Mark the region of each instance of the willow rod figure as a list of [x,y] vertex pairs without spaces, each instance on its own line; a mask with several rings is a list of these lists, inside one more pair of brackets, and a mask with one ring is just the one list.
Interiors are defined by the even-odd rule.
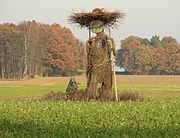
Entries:
[[[105,33],[105,28],[112,28],[117,25],[118,22],[123,18],[125,14],[118,11],[110,12],[104,9],[96,8],[91,12],[71,13],[73,14],[69,17],[69,21],[72,23],[78,24],[81,28],[87,28],[89,31],[89,39],[86,44],[87,57],[87,61],[88,61],[86,73],[87,81],[87,90],[88,98],[91,99],[95,99],[100,98],[98,99],[104,100],[108,99],[112,90],[113,81],[113,77],[115,58],[115,53],[116,53],[114,40],[109,35],[108,37]],[[91,38],[91,32],[95,34],[96,34],[96,36]]]

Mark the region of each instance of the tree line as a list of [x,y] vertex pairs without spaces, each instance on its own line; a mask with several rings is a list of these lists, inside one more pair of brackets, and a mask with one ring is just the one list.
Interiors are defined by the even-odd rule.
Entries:
[[[21,79],[26,77],[43,76],[61,76],[74,75],[77,70],[85,70],[86,66],[86,53],[84,44],[76,38],[75,38],[70,29],[63,27],[60,25],[55,23],[51,24],[43,24],[38,22],[34,21],[26,21],[22,22],[17,25],[16,24],[8,23],[0,24],[0,79]],[[146,38],[142,38],[135,36],[131,36],[121,41],[121,48],[117,50],[117,54],[116,58],[117,64],[120,68],[124,68],[127,73],[134,74],[155,74],[180,75],[180,44],[172,37],[164,37],[161,41],[159,36],[153,36],[150,40]]]
[[17,25],[16,24],[8,23],[0,24],[0,79],[21,79],[27,77],[32,77],[36,75],[41,76],[63,76],[75,74],[76,70],[82,69],[80,70],[85,69],[86,63],[86,59],[85,48],[82,42],[75,38],[70,29],[63,27],[55,23],[51,24],[52,25],[39,23],[33,20],[34,21],[26,21],[22,22]]
[[142,75],[148,74],[165,75],[163,74],[170,75],[180,75],[180,44],[172,37],[165,37],[160,40],[159,36],[155,35],[157,36],[153,36],[150,40],[146,38],[142,38],[135,36],[131,36],[121,41],[121,47],[117,52],[117,66],[124,69],[131,74],[144,74]]

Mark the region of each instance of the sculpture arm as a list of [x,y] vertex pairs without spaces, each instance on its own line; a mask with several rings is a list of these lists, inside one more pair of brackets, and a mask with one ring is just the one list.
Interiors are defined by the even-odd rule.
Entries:
[[90,41],[88,41],[86,42],[86,46],[87,60],[87,65],[86,72],[86,76],[87,78],[90,70]]

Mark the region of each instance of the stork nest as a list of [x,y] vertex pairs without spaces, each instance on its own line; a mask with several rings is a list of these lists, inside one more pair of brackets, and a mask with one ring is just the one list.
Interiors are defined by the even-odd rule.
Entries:
[[102,22],[103,22],[104,26],[108,26],[113,27],[114,25],[116,26],[120,21],[120,19],[123,19],[125,15],[125,13],[123,13],[117,10],[113,12],[110,12],[106,10],[97,8],[95,9],[91,12],[86,12],[88,13],[83,12],[79,13],[78,12],[76,13],[72,13],[70,16],[68,20],[72,23],[77,24],[82,28],[86,28],[85,27],[89,28],[91,22],[94,21],[98,20]]

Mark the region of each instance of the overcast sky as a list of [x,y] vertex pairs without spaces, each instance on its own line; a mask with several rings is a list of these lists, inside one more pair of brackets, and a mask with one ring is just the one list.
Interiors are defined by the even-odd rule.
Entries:
[[55,22],[60,24],[71,29],[75,36],[79,39],[85,42],[88,37],[88,31],[84,29],[77,28],[77,26],[69,24],[67,20],[72,11],[92,11],[93,8],[106,8],[113,11],[113,10],[117,9],[121,11],[126,13],[126,17],[117,30],[113,30],[112,34],[115,39],[115,41],[118,48],[120,44],[120,40],[132,35],[139,36],[143,38],[150,38],[155,35],[159,35],[161,38],[165,36],[172,36],[180,42],[180,0],[0,0],[0,23],[9,22],[17,24],[22,21],[27,20],[35,20],[42,23],[47,23],[51,24]]

